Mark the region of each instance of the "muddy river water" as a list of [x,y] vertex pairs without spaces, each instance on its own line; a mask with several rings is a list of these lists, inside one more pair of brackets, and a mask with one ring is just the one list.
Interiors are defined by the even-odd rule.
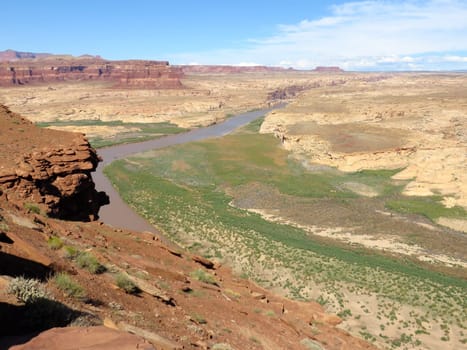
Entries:
[[139,215],[123,201],[108,179],[103,173],[103,168],[113,161],[127,157],[141,152],[210,138],[223,136],[244,125],[266,114],[275,109],[282,108],[286,104],[280,104],[270,108],[243,113],[229,118],[225,121],[208,127],[196,129],[182,134],[172,135],[148,141],[137,143],[118,145],[100,149],[99,148],[98,153],[103,159],[93,176],[97,191],[105,191],[108,195],[110,199],[110,204],[102,207],[99,212],[100,220],[109,225],[115,227],[138,231],[146,231],[155,232],[156,230],[152,225]]

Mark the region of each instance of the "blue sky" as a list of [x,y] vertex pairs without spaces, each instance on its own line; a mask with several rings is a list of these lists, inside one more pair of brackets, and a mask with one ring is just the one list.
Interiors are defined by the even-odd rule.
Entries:
[[22,51],[98,55],[110,59],[126,59],[130,58],[168,60],[173,64],[206,64],[267,65],[301,68],[312,68],[318,65],[338,65],[349,70],[430,70],[467,69],[467,0],[355,1],[308,1],[304,0],[258,1],[165,0],[63,1],[43,0],[23,1],[19,7],[13,0],[1,4],[2,26],[0,37],[0,51],[9,48]]

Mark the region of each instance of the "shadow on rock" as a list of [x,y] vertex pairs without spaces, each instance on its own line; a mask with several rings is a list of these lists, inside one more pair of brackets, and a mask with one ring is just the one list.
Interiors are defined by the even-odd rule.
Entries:
[[100,321],[93,315],[75,310],[57,301],[45,298],[40,298],[31,303],[23,305],[14,305],[6,303],[0,303],[0,349],[7,348],[10,346],[24,343],[41,332],[48,329],[56,327],[63,327],[71,325],[79,325],[90,326],[100,324]]
[[33,278],[38,279],[42,281],[46,280],[52,273],[52,269],[40,263],[30,260],[13,255],[5,253],[0,251],[0,275],[6,275],[14,277],[21,276],[28,278]]

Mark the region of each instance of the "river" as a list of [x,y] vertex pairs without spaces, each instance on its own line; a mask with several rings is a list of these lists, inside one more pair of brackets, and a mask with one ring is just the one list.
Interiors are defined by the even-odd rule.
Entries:
[[98,167],[93,175],[93,179],[96,186],[96,190],[106,192],[110,200],[110,204],[102,207],[99,212],[100,220],[105,223],[116,228],[120,228],[138,231],[145,231],[156,232],[156,230],[150,223],[140,216],[130,207],[124,202],[109,180],[103,173],[103,168],[113,161],[120,159],[142,152],[154,149],[159,149],[170,146],[217,137],[223,136],[242,126],[243,126],[275,109],[282,108],[286,104],[279,104],[271,108],[243,113],[229,118],[223,122],[206,127],[192,130],[182,134],[172,135],[152,140],[136,143],[117,145],[109,147],[98,149],[98,154],[103,160]]

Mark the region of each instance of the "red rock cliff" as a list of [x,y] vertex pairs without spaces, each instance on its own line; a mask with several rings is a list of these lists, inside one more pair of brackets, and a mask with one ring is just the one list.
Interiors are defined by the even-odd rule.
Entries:
[[27,207],[39,210],[52,217],[74,220],[88,221],[97,219],[100,206],[108,203],[108,198],[104,193],[100,193],[95,190],[91,172],[96,169],[99,159],[95,151],[89,144],[82,134],[62,132],[46,129],[39,129],[30,122],[14,113],[4,106],[0,105],[0,147],[2,151],[0,155],[0,190],[6,195],[8,200],[20,207]]
[[0,62],[0,86],[4,86],[59,82],[60,81],[84,81],[89,80],[114,82],[117,87],[150,88],[183,88],[180,80],[183,76],[183,71],[179,68],[170,66],[167,61],[144,61],[140,60],[114,61],[103,60],[95,57],[67,58],[57,58],[53,56],[40,59],[22,59],[14,61]]

